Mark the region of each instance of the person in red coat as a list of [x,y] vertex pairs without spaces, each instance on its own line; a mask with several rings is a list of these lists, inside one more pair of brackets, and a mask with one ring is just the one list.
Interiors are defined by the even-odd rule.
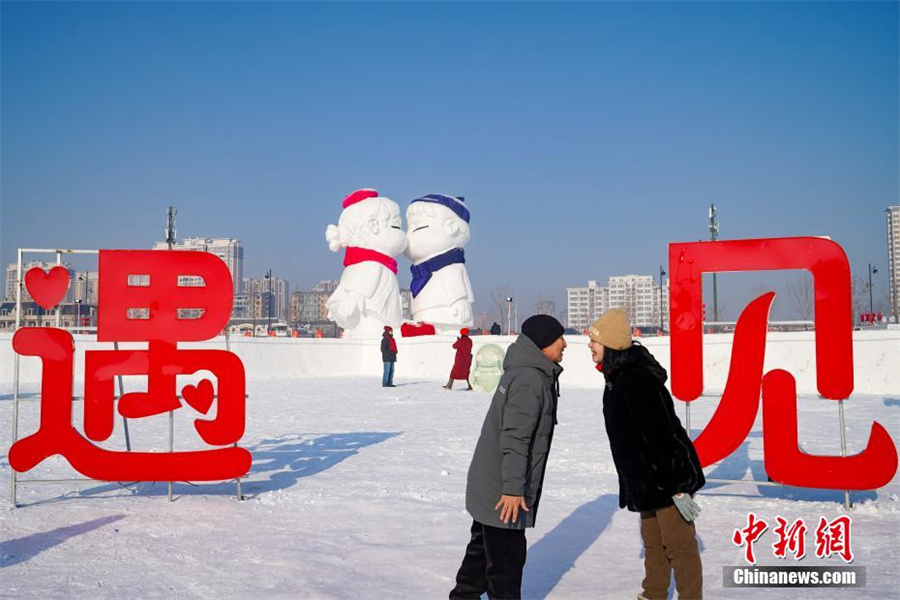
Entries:
[[448,390],[452,389],[453,380],[465,380],[468,385],[467,392],[473,389],[469,380],[469,376],[472,359],[472,348],[473,344],[471,339],[468,335],[470,329],[464,328],[460,330],[460,336],[452,346],[456,349],[456,354],[453,367],[448,381],[444,388]]

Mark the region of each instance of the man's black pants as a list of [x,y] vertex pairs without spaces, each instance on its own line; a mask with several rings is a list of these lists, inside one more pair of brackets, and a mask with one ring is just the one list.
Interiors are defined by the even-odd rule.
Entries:
[[526,544],[525,531],[493,527],[474,521],[471,528],[471,539],[467,547],[464,559],[456,577],[456,587],[450,592],[449,599],[454,600],[478,599],[486,591],[490,599],[505,600],[521,598],[522,573],[526,559]]

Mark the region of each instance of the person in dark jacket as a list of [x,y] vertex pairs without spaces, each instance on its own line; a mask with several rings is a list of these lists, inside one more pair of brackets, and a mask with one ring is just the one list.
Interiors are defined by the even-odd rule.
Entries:
[[382,382],[382,387],[395,387],[393,381],[394,369],[398,351],[396,341],[393,337],[391,326],[385,326],[381,344],[381,351],[384,368]]
[[490,334],[493,335],[500,335],[501,333],[501,327],[497,322],[493,322],[493,323],[490,329]]
[[555,319],[547,315],[534,315],[522,324],[522,333],[508,349],[504,362],[504,371],[487,413],[468,473],[466,495],[466,509],[472,517],[471,538],[456,578],[456,586],[450,593],[450,599],[478,599],[485,591],[490,598],[516,599],[521,597],[521,583],[526,554],[525,528],[534,526],[541,495],[544,473],[556,421],[559,377],[562,371],[561,362],[566,343],[563,337],[564,327]]
[[694,445],[675,413],[672,399],[664,384],[668,375],[646,348],[632,340],[630,322],[624,309],[613,309],[603,314],[589,330],[591,355],[606,380],[603,398],[603,413],[613,459],[619,478],[619,506],[641,514],[641,531],[645,548],[645,575],[641,600],[667,599],[672,570],[680,600],[702,598],[702,566],[697,543],[694,521],[701,511],[692,497],[706,482]]
[[468,328],[462,328],[460,331],[460,336],[452,346],[456,351],[455,359],[448,382],[444,385],[444,389],[451,390],[453,385],[453,380],[465,380],[468,386],[467,391],[474,389],[469,381],[469,377],[472,359],[472,349],[473,343],[470,337]]

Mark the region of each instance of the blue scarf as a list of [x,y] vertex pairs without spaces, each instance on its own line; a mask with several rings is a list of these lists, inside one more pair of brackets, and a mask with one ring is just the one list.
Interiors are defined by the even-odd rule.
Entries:
[[423,262],[417,265],[412,265],[410,269],[413,277],[410,288],[414,299],[419,294],[435,272],[447,266],[458,263],[465,264],[464,251],[459,248],[455,248],[447,252],[434,257]]

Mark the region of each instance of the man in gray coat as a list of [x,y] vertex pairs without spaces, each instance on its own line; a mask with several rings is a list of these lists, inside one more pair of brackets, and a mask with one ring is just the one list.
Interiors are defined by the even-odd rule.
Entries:
[[521,598],[522,573],[526,557],[525,527],[533,527],[540,499],[545,468],[555,425],[559,392],[558,378],[563,369],[560,364],[566,343],[563,337],[564,328],[554,317],[536,314],[522,324],[522,333],[508,349],[504,363],[504,372],[488,410],[468,473],[466,507],[473,519],[470,541],[456,579],[456,586],[450,593],[450,599],[478,599],[485,591],[491,599]]

